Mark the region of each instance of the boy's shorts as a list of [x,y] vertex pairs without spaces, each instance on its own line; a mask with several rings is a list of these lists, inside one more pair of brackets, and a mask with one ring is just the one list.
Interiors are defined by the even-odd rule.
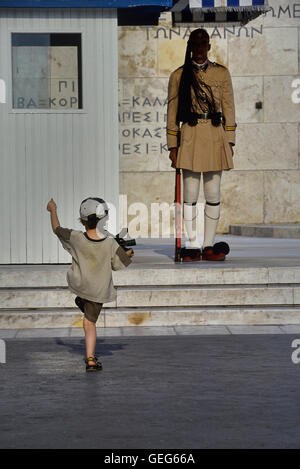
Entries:
[[88,320],[91,322],[96,323],[100,314],[103,304],[104,303],[99,303],[78,297],[76,297],[75,301],[77,305],[81,310],[86,318]]

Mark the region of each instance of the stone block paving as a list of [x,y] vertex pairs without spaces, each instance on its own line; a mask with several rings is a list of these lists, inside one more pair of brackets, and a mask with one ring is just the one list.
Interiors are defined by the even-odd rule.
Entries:
[[99,336],[96,351],[103,364],[103,372],[86,374],[83,359],[85,352],[84,338],[72,336],[63,336],[60,330],[52,331],[56,336],[25,337],[20,331],[13,337],[5,339],[7,350],[7,363],[0,365],[0,448],[77,448],[121,449],[248,448],[300,448],[300,406],[300,364],[293,363],[291,356],[294,350],[292,342],[300,337],[300,326],[289,325],[268,328],[254,325],[246,331],[233,326],[201,328],[197,332],[190,327],[174,327],[156,334],[143,328],[116,328],[116,336]]

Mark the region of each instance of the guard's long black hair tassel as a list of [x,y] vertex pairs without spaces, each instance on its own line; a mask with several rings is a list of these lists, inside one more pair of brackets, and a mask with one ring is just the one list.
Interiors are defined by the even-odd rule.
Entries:
[[188,40],[185,57],[185,61],[181,78],[179,89],[179,95],[178,106],[177,119],[178,123],[181,122],[189,122],[191,119],[191,115],[192,106],[191,95],[192,75],[193,73],[191,55],[191,44]]
[[[191,90],[193,90],[195,99],[198,104],[201,111],[204,112],[208,112],[212,114],[216,114],[216,107],[211,87],[198,78],[197,79],[195,73],[191,55],[192,51],[192,42],[190,37],[187,45],[184,64],[179,89],[178,109],[177,116],[177,122],[187,122],[192,126],[197,125],[198,120],[196,111],[193,107]],[[207,35],[208,33],[204,30]]]

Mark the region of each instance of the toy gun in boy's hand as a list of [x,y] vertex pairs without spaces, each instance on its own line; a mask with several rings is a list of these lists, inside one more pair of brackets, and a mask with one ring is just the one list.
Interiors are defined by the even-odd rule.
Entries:
[[124,239],[124,238],[128,232],[128,230],[127,228],[123,228],[120,233],[116,235],[115,239],[122,248],[126,251],[130,250],[132,248],[128,248],[128,246],[135,246],[136,244],[136,240],[134,239]]

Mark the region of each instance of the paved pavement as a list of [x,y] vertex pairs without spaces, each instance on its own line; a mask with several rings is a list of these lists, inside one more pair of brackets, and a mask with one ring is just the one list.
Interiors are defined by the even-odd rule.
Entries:
[[84,368],[84,337],[6,338],[7,364],[0,364],[0,448],[88,448],[111,449],[155,448],[159,449],[208,448],[300,448],[300,404],[300,364],[293,363],[291,357],[294,350],[291,345],[294,339],[300,339],[300,331],[288,332],[287,326],[280,326],[281,333],[190,334],[99,337],[97,344],[97,353],[103,363],[103,372],[87,375]]
[[[300,239],[285,239],[245,237],[229,235],[217,235],[215,242],[226,241],[230,247],[230,254],[226,257],[226,261],[222,263],[218,262],[197,262],[197,268],[206,269],[207,267],[216,269],[238,267],[244,268],[255,267],[295,267],[300,266]],[[168,266],[171,268],[195,268],[194,263],[188,264],[174,263],[174,240],[167,238],[139,238],[134,248],[135,254],[133,263],[129,267],[130,269],[149,268],[165,268]],[[186,245],[183,238],[182,246]]]
[[[192,268],[207,269],[208,266],[211,269],[229,269],[233,267],[247,268],[260,267],[300,267],[300,239],[286,239],[243,237],[230,235],[216,235],[216,242],[224,241],[228,243],[230,247],[230,252],[225,262],[208,262],[186,263],[182,264],[178,263],[174,263],[174,239],[170,238],[137,238],[137,245],[133,247],[135,253],[132,264],[127,269],[153,269],[168,268],[175,269],[180,268],[187,269]],[[32,270],[37,271],[60,271],[64,272],[69,269],[69,264],[14,264],[10,265],[0,265],[0,274],[6,275],[8,271],[28,271]],[[186,245],[183,238],[182,246]]]

